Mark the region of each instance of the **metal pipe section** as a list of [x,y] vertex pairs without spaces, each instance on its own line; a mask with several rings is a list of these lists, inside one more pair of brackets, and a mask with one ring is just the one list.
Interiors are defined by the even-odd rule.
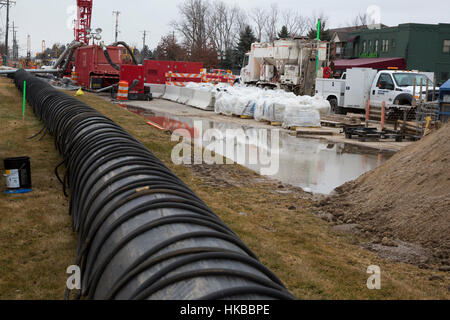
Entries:
[[[27,69],[25,71],[30,72],[28,73],[39,74],[54,73],[58,73],[62,71],[58,69]],[[13,69],[0,70],[0,75],[5,75],[14,74],[19,70],[15,68],[11,68]]]
[[[57,60],[54,65],[54,68],[57,70],[67,56],[68,56],[68,59],[66,61],[65,66],[67,66],[67,61],[70,60],[73,54],[74,50],[78,48],[79,47],[83,46],[86,44],[77,41],[73,41],[70,44]],[[65,68],[61,69],[64,70],[65,70]]]
[[94,93],[100,93],[108,91],[112,89],[113,87],[114,86],[110,86],[96,90],[93,90]]
[[81,296],[93,299],[294,299],[279,279],[257,259],[255,255],[221,219],[154,155],[143,145],[118,125],[91,107],[51,86],[23,70],[18,70],[14,77],[17,88],[23,91],[23,81],[27,81],[26,98],[38,118],[44,122],[46,128],[55,138],[55,144],[62,156],[66,171],[64,177],[59,179],[70,191],[70,211],[74,228],[78,233],[78,243],[76,264],[80,266],[82,274]]

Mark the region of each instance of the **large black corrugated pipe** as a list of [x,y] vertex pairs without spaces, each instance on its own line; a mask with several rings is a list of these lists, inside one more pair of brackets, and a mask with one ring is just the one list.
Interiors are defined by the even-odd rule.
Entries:
[[108,51],[107,47],[103,44],[101,44],[102,49],[105,57],[110,65],[115,69],[119,71],[120,71],[120,66],[114,63],[111,58],[108,52]]
[[157,158],[139,142],[118,125],[94,109],[74,98],[53,88],[44,81],[20,70],[15,73],[15,81],[19,90],[23,90],[23,81],[27,81],[26,97],[36,114],[45,124],[46,129],[55,137],[55,145],[62,155],[66,169],[65,177],[61,180],[70,190],[70,212],[72,216],[74,229],[78,231],[78,243],[76,263],[82,270],[82,286],[81,295],[91,299],[217,299],[225,298],[242,299],[294,299],[279,279],[259,261],[249,248],[216,216],[213,211]]

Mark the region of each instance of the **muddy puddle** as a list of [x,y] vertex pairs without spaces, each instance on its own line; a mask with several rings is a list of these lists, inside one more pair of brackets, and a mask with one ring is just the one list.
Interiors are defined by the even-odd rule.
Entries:
[[227,122],[213,121],[199,118],[183,117],[136,107],[121,105],[125,108],[145,118],[149,125],[162,129],[167,129],[185,137],[194,138],[197,145],[201,145],[207,150],[212,150],[267,177],[279,180],[284,183],[299,187],[309,192],[324,194],[329,194],[337,187],[380,165],[389,158],[392,154],[378,153],[372,149],[365,149],[342,143],[330,143],[324,140],[303,138],[297,137],[275,127],[269,130]]

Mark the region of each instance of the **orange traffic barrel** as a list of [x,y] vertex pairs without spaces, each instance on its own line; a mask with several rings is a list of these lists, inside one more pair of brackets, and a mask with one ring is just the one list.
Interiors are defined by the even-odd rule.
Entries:
[[72,72],[71,76],[71,80],[75,82],[76,84],[78,81],[78,73],[76,72]]
[[128,87],[129,89],[128,82],[126,81],[121,81],[119,82],[117,98],[119,100],[128,100]]

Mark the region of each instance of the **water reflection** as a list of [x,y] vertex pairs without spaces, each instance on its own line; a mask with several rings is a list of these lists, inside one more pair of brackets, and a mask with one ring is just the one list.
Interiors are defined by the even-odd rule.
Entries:
[[[270,177],[288,184],[294,185],[315,193],[329,194],[335,188],[348,181],[355,179],[364,173],[382,164],[390,156],[386,154],[369,152],[351,145],[340,143],[331,143],[321,140],[295,137],[285,132],[280,131],[279,150],[275,150],[271,144],[270,134],[265,144],[256,138],[260,129],[242,126],[238,124],[177,116],[142,109],[137,107],[127,106],[127,109],[138,114],[146,119],[151,126],[172,130],[185,129],[191,137],[198,138],[202,132],[194,125],[194,121],[201,121],[203,132],[209,129],[218,129],[225,138],[228,129],[243,129],[248,137],[244,139],[236,139],[235,144],[236,150],[244,150],[248,153],[252,151],[265,152],[279,152],[279,169],[276,174]],[[246,154],[245,166],[259,173],[261,168],[261,164],[250,164],[248,155]],[[219,152],[222,156],[233,157],[229,150],[224,148],[223,152]],[[203,146],[207,149],[211,141],[203,141]]]

